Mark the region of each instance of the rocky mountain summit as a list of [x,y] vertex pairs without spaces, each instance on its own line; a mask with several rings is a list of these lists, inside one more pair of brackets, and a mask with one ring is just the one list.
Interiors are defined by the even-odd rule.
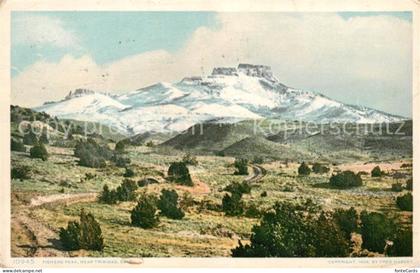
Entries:
[[182,131],[197,123],[217,120],[226,123],[249,119],[260,119],[269,118],[289,120],[300,120],[321,123],[339,122],[370,123],[397,122],[405,118],[376,110],[366,107],[349,105],[329,98],[319,94],[289,87],[279,81],[273,74],[269,66],[248,64],[240,64],[236,67],[215,67],[210,75],[187,77],[176,83],[168,83],[162,82],[121,95],[114,95],[83,89],[77,89],[71,92],[61,101],[48,103],[36,108],[37,111],[44,111],[51,115],[71,119],[100,122],[114,127],[123,132],[128,133]]

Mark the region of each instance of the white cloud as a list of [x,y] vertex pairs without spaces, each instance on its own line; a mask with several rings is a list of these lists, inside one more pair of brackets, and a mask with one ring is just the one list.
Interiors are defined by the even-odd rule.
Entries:
[[97,65],[90,57],[74,58],[66,55],[59,63],[38,62],[29,67],[13,79],[13,102],[29,106],[37,105],[46,100],[61,99],[69,90],[80,87],[119,92],[136,89],[158,81],[176,81],[185,76],[209,73],[214,66],[234,66],[241,62],[264,64],[271,65],[276,76],[287,85],[299,88],[318,91],[345,102],[358,103],[394,113],[411,115],[411,23],[394,17],[382,16],[356,17],[346,20],[337,15],[329,14],[292,16],[283,14],[258,14],[222,13],[217,16],[221,26],[216,29],[202,27],[196,30],[183,49],[173,54],[163,51],[153,51],[129,57],[104,65]]
[[51,45],[60,48],[79,47],[79,41],[75,33],[65,29],[61,20],[55,18],[43,16],[31,15],[26,17],[21,16],[14,19],[13,26],[12,39],[13,43],[19,44],[36,45]]

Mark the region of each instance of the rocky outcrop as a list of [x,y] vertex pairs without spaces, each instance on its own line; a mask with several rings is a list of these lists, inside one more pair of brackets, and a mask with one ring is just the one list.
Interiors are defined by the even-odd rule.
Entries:
[[270,66],[261,65],[245,64],[239,64],[238,67],[238,71],[243,73],[249,76],[260,77],[272,80],[274,80],[273,74]]
[[238,72],[236,68],[234,67],[217,67],[213,69],[212,75],[220,75],[233,76],[237,76],[238,74]]
[[182,79],[182,83],[191,84],[198,84],[202,82],[202,77],[198,76],[193,76],[191,77],[186,77]]
[[71,99],[77,97],[81,97],[87,95],[93,94],[96,92],[91,90],[79,88],[80,89],[75,89],[74,91],[70,91],[68,95],[64,98],[66,100]]

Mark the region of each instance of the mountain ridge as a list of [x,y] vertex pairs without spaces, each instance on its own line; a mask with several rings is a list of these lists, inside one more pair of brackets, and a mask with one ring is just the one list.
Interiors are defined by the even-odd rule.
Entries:
[[279,81],[273,74],[269,66],[246,64],[239,64],[238,67],[216,67],[210,75],[203,77],[193,76],[184,78],[180,81],[175,83],[161,82],[119,95],[111,95],[107,93],[84,89],[78,89],[71,91],[63,100],[56,102],[49,102],[33,109],[43,111],[54,116],[89,121],[102,122],[119,130],[128,133],[183,131],[195,124],[219,119],[224,122],[252,119],[277,118],[287,120],[301,120],[306,122],[323,123],[337,122],[370,123],[398,122],[406,118],[363,106],[356,106],[336,101],[321,94],[289,87]]

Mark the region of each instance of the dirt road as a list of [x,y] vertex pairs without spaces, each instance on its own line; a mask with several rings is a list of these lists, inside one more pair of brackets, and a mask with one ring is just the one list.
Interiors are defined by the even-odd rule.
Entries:
[[266,170],[262,167],[257,165],[252,165],[252,172],[244,181],[248,182],[249,183],[255,183],[262,179],[265,175],[266,174]]

